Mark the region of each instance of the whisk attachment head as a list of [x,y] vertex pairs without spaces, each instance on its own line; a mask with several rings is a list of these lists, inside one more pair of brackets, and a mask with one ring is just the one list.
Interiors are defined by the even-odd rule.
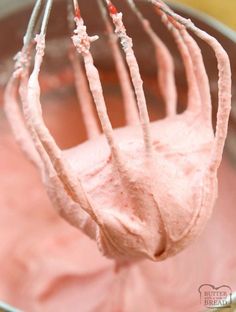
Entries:
[[[174,70],[174,60],[166,44],[159,37],[134,0],[127,0],[128,5],[142,27],[154,48],[157,67],[157,83],[166,107],[166,115],[164,119],[150,122],[148,108],[138,61],[136,57],[132,39],[128,34],[118,2],[116,7],[111,1],[97,1],[108,35],[107,43],[111,51],[121,88],[125,114],[127,124],[122,128],[114,130],[107,111],[107,107],[99,72],[94,61],[91,46],[100,37],[88,34],[85,20],[77,0],[73,0],[74,14],[74,28],[70,50],[70,59],[74,73],[76,90],[88,136],[88,141],[69,150],[61,150],[46,126],[43,117],[40,96],[39,74],[45,51],[45,37],[53,0],[47,0],[42,10],[42,1],[37,1],[24,39],[23,48],[17,59],[16,69],[7,86],[5,96],[5,111],[17,141],[29,159],[31,159],[42,175],[43,182],[54,207],[63,218],[96,241],[100,250],[104,255],[117,261],[134,261],[146,258],[154,261],[163,260],[181,251],[202,231],[211,214],[217,194],[217,172],[221,159],[226,135],[231,103],[231,76],[228,56],[217,40],[198,28],[190,21],[173,12],[163,1],[153,0],[142,1],[149,4],[161,18],[163,24],[170,32],[182,57],[188,88],[187,108],[183,113],[177,115],[177,92]],[[212,108],[209,81],[200,48],[188,31],[194,33],[214,50],[217,59],[219,72],[218,89],[219,89],[216,131],[213,130],[211,116]],[[33,36],[38,19],[42,21],[40,31],[35,37],[36,52],[33,61],[33,69],[30,75],[31,57],[24,59],[32,49]],[[97,116],[101,126],[102,134],[97,123]],[[21,96],[18,104],[18,92]],[[22,104],[23,114],[19,108]],[[95,117],[94,107],[97,113]]]

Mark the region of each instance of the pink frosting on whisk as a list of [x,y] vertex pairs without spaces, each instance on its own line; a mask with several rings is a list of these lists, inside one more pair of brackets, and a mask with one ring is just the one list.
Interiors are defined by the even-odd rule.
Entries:
[[[88,105],[91,100],[88,95],[90,89],[103,132],[100,136],[90,108],[86,110],[90,115],[90,126],[94,128],[93,139],[66,151],[60,150],[47,128],[42,117],[38,77],[44,53],[46,27],[50,12],[52,2],[48,0],[40,34],[36,36],[36,53],[33,71],[29,78],[22,79],[21,75],[13,76],[6,91],[6,110],[10,123],[21,114],[11,116],[9,107],[16,107],[14,78],[20,81],[24,117],[28,130],[19,132],[29,143],[26,152],[30,157],[37,155],[36,163],[42,174],[43,181],[50,198],[59,214],[71,224],[85,233],[97,242],[98,247],[103,254],[119,263],[147,258],[154,261],[166,259],[180,251],[200,234],[211,214],[217,194],[217,170],[221,160],[227,129],[231,97],[231,80],[228,56],[217,40],[196,27],[189,21],[172,12],[163,2],[152,1],[161,17],[164,25],[168,27],[177,45],[184,63],[188,86],[188,103],[186,111],[180,115],[176,114],[176,92],[174,82],[173,62],[170,53],[135,6],[133,1],[128,1],[157,50],[157,62],[160,66],[159,83],[167,108],[167,117],[161,121],[150,122],[138,63],[134,53],[132,39],[127,35],[122,16],[110,1],[106,1],[115,32],[121,43],[129,73],[124,74],[126,70],[116,43],[112,43],[114,58],[120,79],[127,81],[129,89],[123,88],[127,117],[129,113],[127,95],[132,98],[132,85],[138,105],[131,104],[135,116],[127,126],[119,129],[113,129],[108,114],[98,71],[94,64],[90,48],[93,41],[98,40],[98,36],[89,36],[77,3],[75,0],[75,19],[76,27],[72,40],[76,49],[82,56],[89,87],[84,80],[83,68],[79,68],[80,78]],[[219,104],[217,118],[216,133],[212,128],[209,83],[199,47],[189,33],[188,28],[212,47],[217,57],[219,73]],[[110,22],[103,10],[103,15],[109,32],[111,32]],[[165,90],[162,78],[167,85]],[[24,125],[18,124],[24,129]]]

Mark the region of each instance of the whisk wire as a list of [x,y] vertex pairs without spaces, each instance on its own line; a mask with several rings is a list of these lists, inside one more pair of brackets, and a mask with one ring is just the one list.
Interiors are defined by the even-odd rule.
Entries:
[[41,31],[40,33],[43,35],[45,35],[49,19],[53,3],[53,0],[47,0],[44,14],[42,22]]
[[128,72],[125,64],[119,47],[117,43],[117,37],[114,35],[112,26],[107,14],[107,11],[101,0],[97,0],[98,5],[108,33],[109,37],[109,42],[114,60],[120,84],[124,102],[125,114],[126,121],[128,125],[135,125],[139,123],[139,118],[136,101],[134,95],[133,89],[130,80]]
[[33,9],[28,25],[26,33],[24,37],[24,44],[25,48],[29,48],[28,47],[33,38],[33,34],[37,19],[38,19],[39,14],[42,4],[42,0],[37,0]]
[[229,116],[231,108],[231,71],[229,57],[224,49],[216,39],[208,34],[204,31],[196,27],[190,20],[183,17],[177,14],[170,9],[163,1],[157,0],[147,0],[151,3],[166,14],[170,16],[179,23],[184,26],[188,29],[192,31],[195,35],[207,43],[213,50],[215,54],[217,60],[219,76],[218,81],[218,104],[217,119],[214,145],[212,149],[212,154],[211,159],[209,163],[209,168],[213,172],[219,167],[222,157],[223,150],[225,141],[227,135],[228,123]]
[[[135,92],[138,106],[141,126],[142,127],[144,143],[147,161],[152,155],[152,142],[150,130],[150,123],[149,116],[146,103],[146,99],[144,94],[143,83],[140,73],[138,64],[133,50],[133,46],[132,39],[128,36],[123,22],[122,13],[114,13],[113,4],[108,0],[108,7],[113,23],[115,27],[115,32],[120,40],[123,49],[125,54],[127,64],[130,71],[131,78]],[[110,8],[112,4],[112,9]]]
[[152,28],[149,22],[143,15],[137,7],[133,0],[126,0],[132,10],[135,14],[143,27],[144,30],[147,34],[151,40],[155,48],[156,57],[156,61],[158,66],[157,74],[158,78],[158,83],[162,97],[163,97],[166,107],[166,112],[167,116],[173,116],[176,114],[177,98],[177,94],[175,82],[174,71],[174,64],[172,56],[167,47],[164,43],[158,36]]
[[[77,98],[79,101],[84,124],[85,126],[87,137],[90,139],[97,137],[100,133],[100,131],[93,107],[93,101],[91,97],[86,75],[83,68],[82,69],[81,59],[76,50],[73,44],[71,42],[71,46],[69,52],[69,58],[72,66],[74,77],[75,83],[75,87]],[[75,24],[74,19],[75,13],[74,15],[73,4],[70,2],[68,2],[68,15],[67,13],[69,30],[71,34],[73,33]]]
[[75,16],[76,27],[75,34],[72,38],[74,45],[77,50],[82,56],[84,61],[85,69],[90,88],[96,107],[99,119],[104,133],[111,150],[114,160],[118,167],[121,167],[122,162],[118,146],[114,138],[113,133],[113,129],[108,115],[102,88],[101,82],[98,71],[94,64],[93,58],[90,52],[90,46],[92,42],[98,39],[98,36],[93,36],[91,37],[87,34],[86,27],[82,18]]

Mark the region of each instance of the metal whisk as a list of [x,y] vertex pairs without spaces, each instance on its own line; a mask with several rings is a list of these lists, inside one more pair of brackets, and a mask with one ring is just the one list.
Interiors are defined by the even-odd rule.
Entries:
[[[75,76],[75,84],[89,141],[72,149],[61,151],[44,123],[40,100],[40,89],[38,78],[44,54],[47,25],[53,3],[52,0],[43,1],[37,0],[26,33],[22,50],[17,56],[14,72],[6,88],[5,99],[5,111],[16,139],[27,156],[41,172],[43,181],[52,202],[61,216],[95,240],[103,254],[118,261],[147,258],[153,260],[162,260],[177,253],[187,245],[201,232],[210,216],[217,193],[217,170],[220,164],[226,135],[231,103],[231,77],[228,56],[217,40],[198,28],[190,21],[174,13],[162,0],[146,0],[161,19],[172,35],[182,58],[188,85],[188,101],[186,110],[181,114],[176,114],[177,94],[174,73],[174,62],[170,52],[165,44],[158,36],[133,0],[126,0],[129,6],[154,46],[158,72],[158,82],[160,91],[166,106],[166,118],[150,123],[139,65],[134,52],[132,40],[127,33],[123,20],[123,15],[110,1],[97,0],[109,37],[109,48],[112,52],[122,92],[127,126],[120,129],[113,129],[106,108],[101,81],[90,50],[91,45],[99,37],[88,35],[86,25],[77,0],[69,2],[69,26],[75,28],[72,38],[73,46],[70,57]],[[218,62],[219,78],[218,84],[219,88],[217,122],[215,134],[212,127],[211,102],[209,83],[200,48],[188,31],[192,32],[210,46],[214,51]],[[103,133],[101,135],[93,109],[94,103],[100,121]],[[36,48],[32,71],[30,74],[34,43]],[[33,37],[39,23],[41,28],[39,34]],[[23,110],[22,115],[18,101],[18,93]],[[44,17],[39,19],[42,11]]]

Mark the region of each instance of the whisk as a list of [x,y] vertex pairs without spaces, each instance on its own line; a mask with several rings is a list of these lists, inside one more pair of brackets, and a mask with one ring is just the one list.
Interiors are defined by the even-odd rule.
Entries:
[[[106,108],[101,81],[90,50],[92,43],[100,38],[89,35],[77,0],[71,1],[69,8],[73,8],[73,20],[69,9],[69,25],[74,28],[70,57],[75,76],[75,84],[80,103],[88,138],[86,142],[70,149],[64,150],[60,149],[44,123],[40,99],[40,87],[38,79],[44,54],[47,25],[53,3],[52,0],[43,1],[37,0],[32,13],[21,52],[17,54],[14,72],[7,85],[5,95],[5,111],[15,137],[27,157],[35,164],[42,176],[42,181],[55,208],[64,219],[96,241],[99,249],[106,256],[118,262],[133,261],[146,258],[155,261],[163,260],[178,253],[200,234],[211,214],[217,194],[217,170],[220,164],[226,136],[231,104],[231,74],[228,56],[217,40],[198,28],[190,21],[173,12],[162,0],[146,0],[160,18],[170,32],[183,60],[188,86],[187,108],[183,113],[177,114],[177,94],[174,73],[174,62],[170,52],[133,0],[126,1],[154,46],[158,72],[158,82],[160,91],[166,105],[166,118],[150,123],[139,65],[134,53],[132,40],[127,33],[123,20],[123,15],[111,1],[97,0],[109,37],[108,47],[112,52],[122,92],[127,126],[113,130]],[[219,75],[218,86],[218,106],[216,130],[212,126],[212,107],[209,83],[200,48],[189,32],[193,33],[208,44],[214,51],[217,59]],[[101,134],[93,109],[94,103],[101,125]],[[30,74],[34,43],[36,51],[33,61],[33,69]],[[33,38],[40,21],[40,32]],[[18,98],[23,109],[21,114]],[[43,19],[39,16],[43,9]]]

